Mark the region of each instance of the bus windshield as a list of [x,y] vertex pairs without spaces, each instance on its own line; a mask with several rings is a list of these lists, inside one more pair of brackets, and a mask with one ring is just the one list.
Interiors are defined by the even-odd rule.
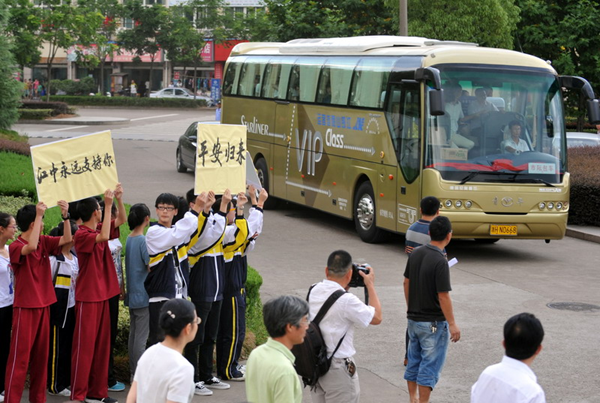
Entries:
[[444,179],[462,182],[540,183],[550,186],[561,182],[566,169],[565,162],[563,107],[559,83],[556,77],[546,71],[486,66],[478,67],[450,65],[437,67],[441,73],[445,102],[445,114],[441,116],[426,115],[426,127],[425,134],[426,150],[424,167],[438,170]]

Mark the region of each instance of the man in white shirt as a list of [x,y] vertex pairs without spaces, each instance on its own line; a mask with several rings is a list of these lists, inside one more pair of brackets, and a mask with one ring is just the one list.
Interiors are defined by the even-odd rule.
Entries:
[[[369,266],[369,274],[359,271],[369,295],[369,305],[364,304],[355,294],[346,293],[335,302],[319,324],[327,349],[328,358],[332,355],[341,339],[342,341],[332,359],[331,366],[328,372],[318,380],[315,389],[311,391],[312,403],[349,403],[358,402],[360,395],[359,381],[353,356],[356,351],[353,345],[354,326],[365,328],[370,324],[377,325],[382,322],[382,309],[374,285],[374,269]],[[325,271],[326,279],[315,285],[310,292],[308,300],[310,309],[309,319],[314,319],[321,307],[330,295],[337,290],[348,290],[353,271],[352,259],[349,253],[338,249],[329,256]]]
[[521,313],[510,318],[504,325],[504,338],[503,345],[505,349],[505,355],[500,363],[488,367],[483,371],[478,380],[473,386],[471,393],[471,403],[546,403],[544,391],[537,382],[537,378],[530,366],[541,350],[544,332],[541,322],[531,313]]
[[501,147],[503,151],[517,155],[518,155],[522,152],[530,151],[529,147],[526,141],[520,138],[522,131],[522,124],[518,120],[514,120],[509,123],[509,128],[511,137],[503,142]]

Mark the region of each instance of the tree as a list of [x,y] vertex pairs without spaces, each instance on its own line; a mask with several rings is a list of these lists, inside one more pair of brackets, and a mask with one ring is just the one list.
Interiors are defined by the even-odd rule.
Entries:
[[161,32],[165,27],[168,21],[168,12],[166,8],[159,4],[154,4],[150,7],[146,7],[138,0],[131,0],[126,3],[124,7],[124,17],[133,19],[134,23],[132,28],[121,31],[118,36],[119,43],[124,48],[136,54],[138,58],[145,54],[150,57],[150,71],[149,88],[152,88],[152,84],[154,64],[157,55],[161,48],[157,39],[161,36]]
[[[512,49],[513,45],[513,34],[517,26],[519,10],[515,5],[513,0],[464,0],[458,1],[436,0],[408,0],[408,31],[410,36],[420,36],[442,40],[450,40],[470,42],[475,42],[483,46],[496,47]],[[388,0],[389,4],[395,2],[392,0]]]
[[196,85],[197,69],[202,61],[201,53],[206,43],[204,38],[204,34],[197,29],[192,18],[194,14],[194,8],[189,5],[182,5],[175,8],[171,8],[171,12],[170,18],[158,39],[161,46],[167,53],[169,59],[173,64],[173,66],[179,65],[187,68],[191,65],[194,69],[193,86],[194,97],[196,94]]
[[12,42],[12,50],[15,60],[21,71],[26,67],[33,67],[38,63],[41,57],[41,38],[37,33],[40,27],[39,7],[35,7],[31,0],[7,0],[6,4],[9,6],[9,14],[7,32]]
[[343,37],[362,35],[390,34],[394,32],[393,23],[393,9],[384,6],[381,0],[265,0],[268,11],[261,18],[261,23],[254,25],[258,28],[253,35],[253,39],[271,41],[287,41],[298,38]]
[[20,92],[23,86],[12,76],[16,71],[16,65],[11,50],[11,44],[6,36],[7,29],[8,11],[4,0],[0,0],[0,129],[9,129],[18,118],[18,113],[17,108],[20,102]]
[[100,94],[105,94],[105,67],[108,58],[113,56],[119,48],[115,41],[118,27],[118,18],[123,14],[123,8],[118,0],[78,0],[78,6],[85,8],[91,13],[95,11],[99,13],[101,23],[96,27],[94,34],[91,40],[94,45],[94,53],[86,55],[78,51],[78,63],[91,65],[93,67],[100,66]]
[[41,23],[40,36],[42,40],[46,42],[48,47],[47,68],[47,100],[49,100],[50,90],[51,71],[57,51],[60,49],[68,49],[70,46],[78,44],[84,46],[90,45],[101,15],[96,12],[91,12],[85,8],[73,7],[68,1],[56,0],[45,0],[41,10]]

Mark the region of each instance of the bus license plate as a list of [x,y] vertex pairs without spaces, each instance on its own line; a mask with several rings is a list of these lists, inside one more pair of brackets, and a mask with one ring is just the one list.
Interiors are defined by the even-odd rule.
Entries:
[[517,225],[497,225],[491,224],[490,227],[490,235],[501,236],[517,236]]

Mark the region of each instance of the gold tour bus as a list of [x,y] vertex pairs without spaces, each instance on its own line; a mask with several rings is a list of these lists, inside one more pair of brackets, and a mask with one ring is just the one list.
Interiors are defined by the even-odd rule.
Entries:
[[227,63],[223,85],[223,106],[222,123],[246,125],[248,134],[247,147],[263,184],[272,196],[354,220],[357,231],[364,242],[378,242],[387,231],[404,233],[419,217],[421,197],[436,196],[441,202],[441,214],[449,217],[453,225],[453,236],[493,242],[501,238],[560,239],[565,235],[569,205],[569,184],[562,89],[577,89],[586,97],[590,122],[600,122],[600,109],[589,82],[579,77],[561,76],[546,62],[530,55],[502,49],[483,48],[471,43],[439,41],[416,37],[368,36],[351,38],[299,39],[283,43],[242,43],[235,46]]

